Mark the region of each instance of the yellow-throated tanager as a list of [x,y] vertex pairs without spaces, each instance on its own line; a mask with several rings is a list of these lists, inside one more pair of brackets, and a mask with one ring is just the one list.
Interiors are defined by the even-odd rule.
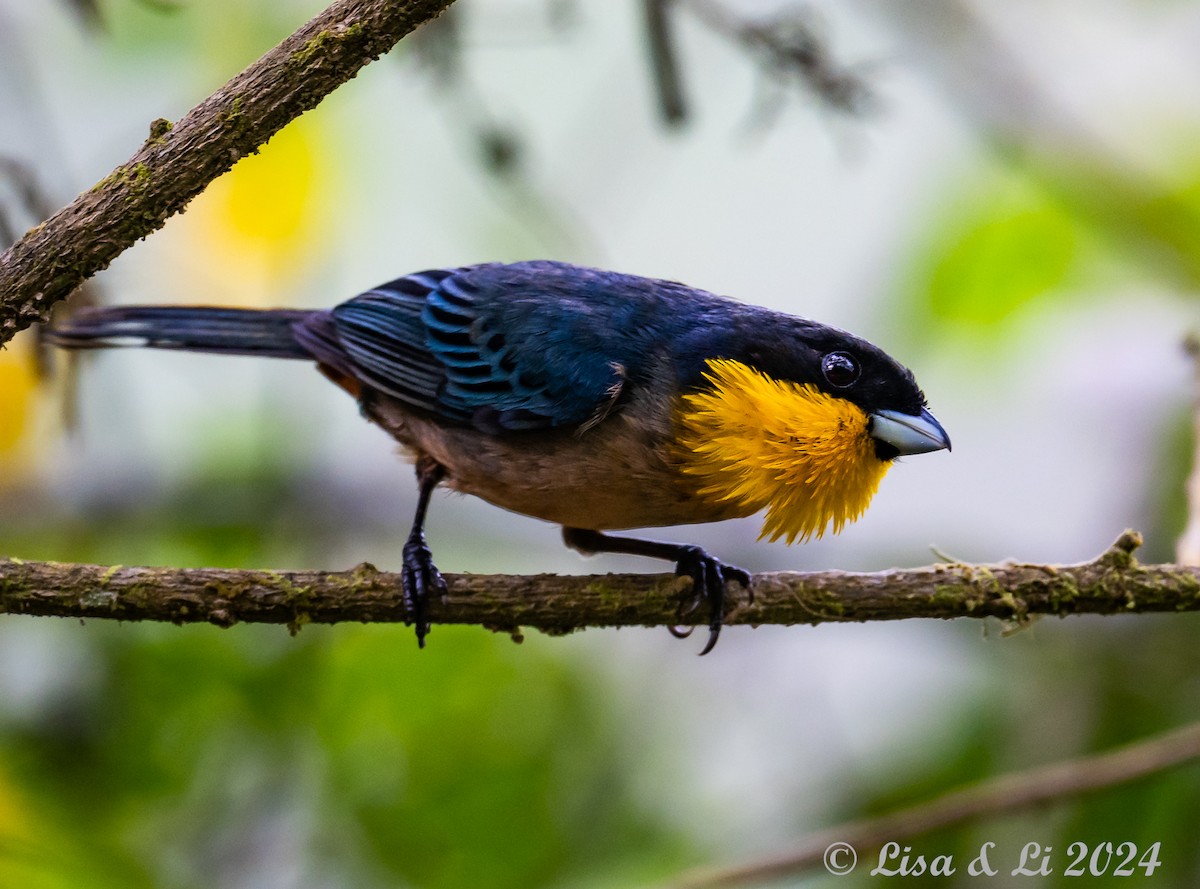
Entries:
[[668,559],[694,581],[691,603],[708,602],[711,650],[722,624],[727,580],[749,587],[750,575],[692,546],[612,536],[605,531],[725,520],[766,510],[762,535],[791,542],[841,528],[864,511],[893,459],[950,447],[949,437],[931,414],[911,372],[868,342],[834,328],[665,281],[546,261],[429,270],[401,277],[326,310],[271,310],[166,306],[89,308],[50,332],[53,343],[74,349],[123,345],[309,360],[357,399],[365,416],[388,432],[415,458],[419,495],[414,524],[402,554],[405,606],[423,645],[428,596],[446,592],[422,530],[431,493],[440,482],[509,510],[561,524],[566,544],[584,552],[620,552]]

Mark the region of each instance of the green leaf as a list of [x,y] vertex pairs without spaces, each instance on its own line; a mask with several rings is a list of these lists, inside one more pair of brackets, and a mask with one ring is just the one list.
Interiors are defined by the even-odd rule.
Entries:
[[936,226],[914,290],[913,302],[918,314],[933,325],[989,329],[1009,321],[1031,302],[1063,289],[1080,256],[1079,224],[1056,204],[1035,195],[992,194],[981,195]]

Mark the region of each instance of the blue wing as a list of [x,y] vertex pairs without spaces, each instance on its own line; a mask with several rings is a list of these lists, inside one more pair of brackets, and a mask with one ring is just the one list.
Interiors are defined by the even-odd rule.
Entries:
[[346,361],[330,362],[368,386],[442,419],[496,432],[579,426],[601,415],[618,401],[628,381],[643,367],[666,318],[661,282],[549,262],[532,262],[423,272],[401,278],[349,300],[330,311],[331,333]]

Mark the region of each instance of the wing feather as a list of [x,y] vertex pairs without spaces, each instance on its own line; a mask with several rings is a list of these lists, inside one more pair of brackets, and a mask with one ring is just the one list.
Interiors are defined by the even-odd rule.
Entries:
[[370,290],[332,309],[327,317],[353,374],[363,383],[448,422],[469,424],[496,434],[525,430],[584,426],[600,412],[614,407],[614,393],[624,393],[651,352],[663,314],[663,283],[544,261],[506,265],[494,264],[420,272]]

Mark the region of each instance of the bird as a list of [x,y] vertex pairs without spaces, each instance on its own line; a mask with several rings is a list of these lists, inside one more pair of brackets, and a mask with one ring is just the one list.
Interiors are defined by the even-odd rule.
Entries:
[[565,544],[585,554],[622,553],[668,560],[692,583],[677,612],[680,623],[707,604],[709,634],[700,654],[716,646],[728,602],[725,585],[734,581],[752,598],[751,575],[696,546],[609,533],[613,531],[714,522],[764,513],[762,537],[791,543],[838,532],[863,513],[896,458],[952,447],[910,371],[870,342],[833,327],[669,281],[545,260],[432,269],[405,275],[326,309],[261,309],[166,305],[90,307],[48,330],[48,341],[67,350],[126,346],[312,361],[323,374],[355,398],[363,415],[394,438],[416,466],[417,500],[412,527],[403,547],[401,585],[406,618],[424,648],[432,596],[446,597],[448,587],[434,563],[424,529],[431,496],[440,484],[505,509],[560,525]]

